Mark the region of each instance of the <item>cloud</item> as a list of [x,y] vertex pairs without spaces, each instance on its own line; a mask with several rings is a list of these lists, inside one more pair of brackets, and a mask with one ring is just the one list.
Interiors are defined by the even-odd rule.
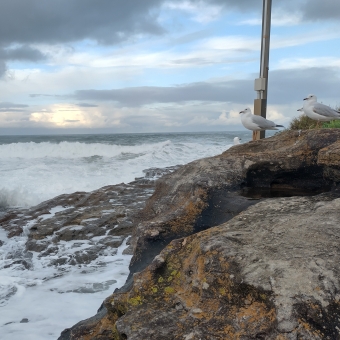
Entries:
[[0,108],[0,112],[22,112],[25,110],[19,109],[6,109]]
[[252,92],[252,83],[248,80],[236,80],[232,81],[220,82],[213,83],[203,82],[187,84],[170,87],[144,86],[109,90],[79,90],[72,96],[79,100],[106,101],[111,101],[116,102],[123,106],[130,107],[135,107],[157,103],[178,103],[192,101],[196,101],[200,102],[209,101],[225,102],[230,101],[238,102],[243,101],[245,97],[249,97]]
[[37,49],[30,46],[24,45],[23,46],[17,47],[13,47],[4,49],[0,49],[0,59],[5,60],[18,60],[33,61],[33,62],[45,60],[47,56]]
[[300,101],[302,104],[302,100],[308,93],[313,93],[320,98],[340,98],[339,92],[340,74],[340,67],[311,67],[313,68],[296,69],[278,70],[270,72],[269,79],[269,97],[272,103],[277,104],[286,104],[295,101]]
[[[300,23],[302,18],[302,15],[298,13],[290,13],[282,11],[277,11],[272,13],[271,22],[271,26],[291,26],[296,25]],[[244,20],[239,23],[239,25],[246,25],[261,26],[262,24],[262,17],[258,16],[256,18],[248,19]]]
[[85,103],[84,103],[75,104],[78,106],[81,107],[86,107],[90,108],[94,107],[98,107],[98,105]]
[[[122,1],[118,0],[61,0],[49,2],[46,6],[39,0],[1,0],[0,23],[0,45],[5,46],[16,43],[25,45],[35,43],[52,44],[67,43],[88,40],[93,40],[101,44],[115,44],[143,34],[159,35],[165,33],[165,28],[159,23],[158,18],[162,9],[176,9],[192,13],[198,21],[203,22],[212,20],[220,14],[222,9],[229,11],[262,12],[262,2],[251,0],[190,0],[185,1],[181,0],[145,0],[141,1],[129,0]],[[336,19],[340,17],[340,2],[333,0],[287,0],[273,4],[273,16],[277,12],[290,14],[294,17],[298,12],[307,20],[319,20]],[[35,51],[29,51],[26,46],[20,53],[19,49],[16,54],[27,56],[35,60],[44,56]]]
[[0,58],[0,78],[2,78],[5,74],[7,70],[7,68],[6,63],[2,60]]
[[225,5],[221,3],[217,4],[213,2],[215,1],[210,1],[210,5],[208,7],[206,1],[170,1],[165,3],[165,8],[167,9],[178,10],[186,12],[192,14],[193,20],[203,24],[212,21],[220,16],[222,7]]
[[50,94],[31,94],[29,95],[31,98],[44,97],[60,97],[60,95]]
[[100,0],[96,1],[88,0],[61,0],[49,2],[44,4],[39,0],[1,0],[0,23],[0,44],[10,44],[14,42],[23,44],[32,43],[46,43],[51,44],[71,42],[87,39],[91,39],[104,44],[116,43],[127,39],[134,35],[147,34],[160,34],[164,32],[157,20],[157,13],[153,11],[160,5],[161,1],[157,0],[145,0],[141,1],[129,0]]
[[[233,80],[214,82],[202,82],[185,84],[169,87],[149,87],[145,86],[106,90],[80,90],[70,96],[78,100],[90,100],[95,102],[108,101],[116,102],[120,105],[126,107],[138,107],[160,103],[182,103],[195,101],[200,102],[222,102],[245,103],[252,101],[256,94],[253,88],[253,79],[240,79],[238,80]],[[302,69],[288,69],[271,71],[269,77],[269,91],[270,101],[274,104],[281,104],[302,99],[309,93],[317,93],[331,97],[335,97],[339,96],[338,85],[340,81],[340,72],[339,68],[333,67],[313,67]]]
[[29,118],[28,127],[39,126],[43,128],[47,127],[52,128],[67,128],[76,126],[81,128],[100,127],[105,127],[105,116],[100,112],[94,108],[92,108],[88,111],[70,104],[64,103],[59,103],[48,106],[41,110],[30,113]]
[[[336,20],[340,19],[340,2],[333,0],[283,0],[281,1],[273,1],[272,8],[272,17],[274,25],[289,25],[298,23],[300,21],[313,21]],[[234,1],[236,0],[206,0],[205,3],[215,5],[219,5],[230,11],[235,10],[243,12],[262,12],[262,1],[244,0]],[[258,21],[251,19],[246,23],[251,24],[256,24]]]
[[123,106],[130,107],[136,107],[156,103],[177,103],[193,101],[201,101],[199,102],[209,101],[226,102],[231,100],[235,101],[239,101],[252,92],[252,85],[250,81],[246,80],[236,80],[224,82],[214,83],[201,82],[169,87],[149,87],[147,86],[108,90],[79,90],[72,96],[78,100],[107,101],[112,101],[117,102]]
[[0,102],[0,108],[3,109],[10,109],[17,108],[15,109],[21,108],[25,108],[29,106],[25,104],[17,104],[9,102]]
[[340,19],[340,2],[332,0],[309,0],[303,5],[302,10],[304,17],[304,19],[309,20],[316,21],[320,21],[329,19],[336,20]]
[[[277,19],[280,25],[279,14],[284,16],[286,21],[287,19],[286,14],[290,14],[291,18],[296,21],[297,15],[303,19],[301,20],[316,20],[320,21],[329,19],[336,20],[340,18],[340,2],[333,0],[284,0],[280,1],[273,1],[272,8],[273,17],[276,22]],[[243,12],[262,11],[262,1],[244,0],[234,1],[236,0],[207,0],[204,2],[219,5],[220,5],[230,10],[239,10]],[[289,18],[287,24],[290,21]]]

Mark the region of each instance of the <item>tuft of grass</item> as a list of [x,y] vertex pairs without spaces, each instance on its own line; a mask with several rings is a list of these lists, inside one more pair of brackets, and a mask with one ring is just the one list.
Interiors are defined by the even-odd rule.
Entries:
[[340,128],[340,120],[334,120],[332,121],[323,123],[322,127],[325,128]]
[[291,121],[289,125],[288,130],[302,130],[315,129],[317,126],[317,121],[313,120],[305,115],[301,115],[301,116],[295,118]]
[[[336,120],[328,122],[325,122],[318,125],[318,122],[315,120],[313,120],[305,115],[306,114],[303,114],[298,117],[294,118],[290,123],[288,130],[303,130],[319,128],[340,128],[340,120]],[[340,111],[340,107],[339,106],[335,108],[335,110]]]

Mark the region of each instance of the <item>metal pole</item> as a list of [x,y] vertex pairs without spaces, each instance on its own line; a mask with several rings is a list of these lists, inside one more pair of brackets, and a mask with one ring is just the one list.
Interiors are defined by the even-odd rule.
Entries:
[[[269,59],[270,43],[271,14],[272,0],[263,0],[262,27],[261,51],[260,68],[260,78],[255,79],[255,84],[254,88],[257,93],[257,99],[254,100],[254,115],[260,115],[265,118],[266,118],[267,101],[268,83]],[[259,131],[253,133],[253,140],[265,138],[265,131]]]

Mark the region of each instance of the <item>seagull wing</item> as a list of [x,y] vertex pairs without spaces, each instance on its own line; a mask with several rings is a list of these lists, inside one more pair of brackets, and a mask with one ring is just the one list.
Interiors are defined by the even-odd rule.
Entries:
[[261,116],[255,115],[253,115],[252,118],[253,123],[257,124],[261,129],[276,129],[276,124],[272,121],[268,120]]
[[313,110],[315,113],[328,118],[340,119],[340,112],[337,111],[326,105],[319,103],[315,103],[313,107]]

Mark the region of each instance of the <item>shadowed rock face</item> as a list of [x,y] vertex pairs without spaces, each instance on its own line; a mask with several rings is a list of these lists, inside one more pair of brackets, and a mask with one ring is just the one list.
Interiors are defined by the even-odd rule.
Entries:
[[[187,339],[274,339],[339,339],[340,322],[338,316],[340,308],[339,279],[340,197],[335,186],[339,181],[339,147],[340,131],[328,129],[298,132],[284,132],[274,137],[233,147],[221,155],[193,162],[166,176],[157,183],[156,190],[137,219],[138,225],[133,237],[134,257],[131,265],[132,275],[127,285],[107,298],[98,315],[80,323],[62,333],[61,339]],[[248,201],[238,195],[247,188],[273,190],[294,193],[332,191],[314,196],[275,198]],[[155,253],[165,246],[164,250],[154,258]]]

